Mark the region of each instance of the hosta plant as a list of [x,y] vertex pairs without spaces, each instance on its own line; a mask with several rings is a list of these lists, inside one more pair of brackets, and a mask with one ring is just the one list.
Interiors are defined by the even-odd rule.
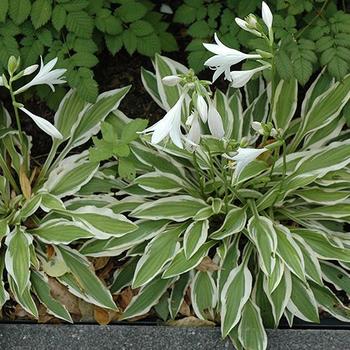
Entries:
[[[54,125],[26,109],[23,105],[16,101],[18,95],[35,85],[47,83],[53,90],[55,85],[63,82],[64,69],[54,69],[55,59],[45,65],[41,64],[40,71],[36,65],[20,70],[20,60],[11,56],[8,65],[8,73],[1,78],[1,85],[8,89],[12,102],[12,108],[7,110],[1,105],[0,122],[0,303],[1,308],[11,298],[33,317],[38,318],[38,305],[43,303],[49,314],[70,322],[72,318],[66,308],[53,297],[50,291],[53,280],[67,287],[67,292],[99,307],[116,310],[116,305],[108,289],[96,275],[92,265],[77,249],[85,240],[93,238],[104,240],[114,237],[120,237],[135,230],[137,226],[120,214],[115,214],[109,209],[96,207],[92,204],[76,209],[70,205],[82,186],[88,182],[98,172],[99,162],[90,160],[88,152],[74,152],[77,147],[84,144],[95,134],[99,132],[101,123],[111,111],[115,110],[127,92],[128,87],[102,93],[94,104],[85,103],[74,90],[69,91],[62,101],[54,118]],[[21,119],[29,117],[43,131],[52,136],[52,146],[43,166],[38,167],[30,155],[32,140],[21,128]],[[37,73],[28,84],[21,84],[22,77]],[[86,196],[87,200],[95,196]]]
[[[126,263],[116,271],[111,288],[112,293],[119,293],[126,287],[131,287],[136,294],[124,311],[124,319],[147,314],[153,306],[163,319],[176,319],[185,299],[198,319],[220,322],[223,337],[230,336],[237,349],[265,349],[267,345],[265,328],[277,327],[284,317],[292,327],[295,317],[310,322],[319,322],[321,309],[341,321],[350,320],[350,310],[336,292],[343,289],[343,296],[350,294],[350,237],[348,231],[350,216],[349,192],[350,182],[350,142],[342,130],[345,122],[344,116],[350,96],[350,76],[345,76],[341,82],[335,83],[325,70],[320,72],[303,97],[298,94],[297,80],[279,80],[275,70],[273,18],[267,6],[263,4],[263,23],[253,15],[239,23],[265,40],[269,50],[248,55],[226,47],[216,37],[216,44],[206,44],[207,49],[217,54],[206,63],[215,69],[215,78],[222,73],[232,82],[226,93],[217,90],[211,93],[210,82],[198,80],[192,71],[168,58],[157,56],[154,62],[155,73],[143,69],[142,76],[145,87],[154,99],[166,112],[164,118],[144,131],[141,139],[133,141],[128,145],[128,163],[132,176],[123,176],[116,161],[105,164],[81,191],[90,196],[99,186],[104,195],[99,205],[106,205],[117,215],[122,213],[135,220],[138,229],[121,237],[113,237],[103,241],[93,238],[82,246],[79,253],[88,257],[119,255]],[[115,130],[117,140],[129,127],[130,119],[118,112],[106,122]],[[256,59],[260,67],[252,71],[231,71],[230,66],[245,59]],[[119,201],[108,204],[108,200],[113,188],[119,190]],[[86,199],[76,200],[76,207],[86,206]],[[257,75],[256,80],[248,83],[249,79]],[[245,86],[242,91],[234,87]],[[119,171],[119,177],[112,176]]]

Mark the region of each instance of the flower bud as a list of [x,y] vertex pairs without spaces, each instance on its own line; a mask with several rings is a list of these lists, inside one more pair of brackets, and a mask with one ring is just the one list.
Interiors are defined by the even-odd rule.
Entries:
[[252,122],[251,126],[253,130],[254,130],[261,135],[264,135],[264,129],[261,123],[256,121]]
[[180,83],[182,79],[176,75],[172,75],[162,78],[162,80],[163,84],[169,86],[175,86]]
[[15,56],[10,56],[10,57],[8,61],[8,71],[11,76],[15,73],[18,68],[20,64],[20,58],[17,59]]

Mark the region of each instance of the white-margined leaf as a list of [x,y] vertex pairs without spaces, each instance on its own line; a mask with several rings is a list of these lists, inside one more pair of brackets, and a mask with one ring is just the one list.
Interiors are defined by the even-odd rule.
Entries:
[[5,265],[5,255],[1,253],[0,256],[0,309],[2,308],[5,303],[9,298],[10,297],[8,293],[5,288],[3,276]]
[[267,348],[267,335],[261,317],[260,310],[256,304],[250,299],[245,303],[242,311],[242,315],[238,330],[238,336],[241,343],[245,349],[264,350]]
[[8,273],[12,278],[18,289],[18,293],[22,294],[29,284],[30,272],[30,250],[29,248],[32,243],[32,237],[24,231],[22,227],[17,226],[6,238],[5,243],[7,245],[7,249],[5,255],[5,263],[6,269]]
[[47,180],[44,184],[43,187],[46,191],[57,197],[62,197],[74,194],[79,191],[82,186],[89,182],[96,172],[100,164],[96,163],[90,162],[88,158],[88,151],[83,152],[83,153],[71,156],[62,161],[56,168],[51,171]]
[[295,192],[295,195],[299,196],[307,202],[316,204],[329,205],[340,203],[347,199],[350,195],[349,191],[342,191],[317,187],[312,188],[302,189]]
[[220,240],[224,238],[240,232],[242,231],[246,224],[247,218],[246,209],[244,208],[235,207],[230,210],[226,216],[222,226],[210,235],[210,238]]
[[184,237],[183,246],[184,244],[184,252],[187,259],[191,258],[206,241],[207,240],[209,225],[209,220],[202,220],[200,221],[195,221],[188,226],[185,232]]
[[279,256],[280,255],[276,255],[276,260],[274,268],[270,276],[265,276],[268,281],[268,289],[269,293],[271,293],[276,289],[280,282],[284,274],[285,269],[285,265],[283,261]]
[[130,285],[131,285],[134,274],[134,273],[138,260],[137,258],[133,257],[126,263],[114,272],[113,279],[113,281],[110,287],[110,290],[112,294],[116,294],[118,293],[124,288]]
[[274,269],[275,261],[274,257],[276,252],[277,246],[277,235],[274,228],[272,221],[266,217],[260,216],[254,216],[248,221],[247,231],[259,254],[259,259],[261,263],[261,268],[266,275],[270,275]]
[[60,219],[54,219],[46,221],[34,229],[30,230],[30,233],[38,237],[42,241],[49,244],[68,244],[74,241],[81,239],[85,239],[94,237],[93,233],[83,223],[75,221],[70,221],[62,218]]
[[42,199],[40,194],[37,194],[25,202],[20,211],[20,217],[24,220],[35,213],[40,206],[41,202]]
[[217,287],[211,273],[198,271],[192,281],[191,288],[191,301],[193,309],[197,317],[204,320],[214,319],[214,309],[218,301]]
[[43,274],[34,270],[31,275],[31,280],[33,289],[35,293],[40,301],[47,309],[49,313],[55,316],[68,322],[73,323],[72,319],[70,315],[65,306],[51,296],[51,293],[47,277]]
[[170,219],[174,221],[181,222],[191,218],[197,214],[199,210],[200,210],[208,206],[203,200],[189,196],[185,195],[180,195],[160,199],[142,204],[130,213],[131,216],[144,219],[158,220],[163,219]]
[[145,285],[157,276],[162,270],[167,262],[173,258],[180,249],[180,245],[178,241],[178,238],[184,230],[184,226],[178,226],[176,227],[167,229],[166,231],[152,239],[145,249],[144,253],[138,262],[135,272],[132,286],[135,288]]
[[124,319],[146,314],[151,308],[153,306],[158,302],[161,297],[165,292],[173,281],[173,279],[165,279],[157,278],[152,281],[141,288],[138,294],[134,296],[130,303],[125,310],[122,317]]
[[52,210],[56,209],[60,210],[64,210],[65,209],[65,205],[63,203],[61,199],[47,192],[40,192],[41,198],[40,208],[44,211],[46,212],[50,212]]
[[157,83],[157,79],[155,74],[141,67],[141,78],[143,86],[153,99],[160,107],[164,109],[164,107],[161,101],[158,90]]
[[333,285],[337,290],[346,292],[350,297],[350,275],[346,270],[341,267],[329,262],[325,261],[321,262],[322,275],[325,280]]
[[191,258],[187,259],[184,252],[184,249],[181,249],[175,256],[169,265],[163,273],[162,278],[167,278],[174,277],[191,270],[197,266],[208,253],[209,249],[214,246],[216,242],[211,241],[202,245],[197,251]]
[[116,306],[108,289],[106,288],[95,274],[90,263],[84,256],[80,254],[76,251],[68,247],[58,246],[58,250],[62,256],[63,260],[74,276],[79,285],[83,290],[89,298],[89,301],[94,304],[102,307],[115,310]]
[[174,284],[171,291],[169,299],[169,307],[170,317],[174,320],[177,315],[183,302],[185,294],[190,282],[190,273],[183,273],[179,278]]

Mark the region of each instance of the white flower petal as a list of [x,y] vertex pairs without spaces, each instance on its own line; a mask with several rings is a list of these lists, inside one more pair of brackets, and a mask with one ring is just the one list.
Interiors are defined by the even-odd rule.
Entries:
[[23,76],[29,75],[33,73],[39,66],[37,64],[33,64],[35,65],[32,65],[24,69],[23,74]]
[[232,87],[237,88],[243,87],[243,86],[247,84],[249,80],[253,77],[254,74],[258,72],[268,68],[268,66],[266,65],[254,69],[242,71],[232,71],[230,74],[232,83]]
[[198,118],[194,118],[192,122],[191,127],[187,135],[188,141],[189,139],[192,143],[193,144],[198,145],[200,141],[201,133],[201,127]]
[[264,22],[269,30],[270,31],[272,27],[273,20],[273,16],[271,11],[268,5],[263,1],[262,4],[262,18]]
[[163,85],[164,84],[168,86],[175,86],[179,83],[181,82],[181,78],[176,75],[169,75],[171,76],[166,76],[162,78]]
[[215,107],[211,102],[209,106],[208,119],[208,126],[211,133],[214,137],[220,138],[224,137],[225,133],[224,131],[222,119],[219,113]]
[[196,101],[196,107],[199,114],[199,115],[204,123],[206,123],[208,118],[208,107],[203,96],[199,95],[198,94]]
[[61,139],[63,138],[60,132],[49,122],[43,118],[40,117],[34,114],[25,108],[24,107],[20,107],[20,111],[21,110],[29,116],[35,123],[39,128],[52,137],[57,139]]

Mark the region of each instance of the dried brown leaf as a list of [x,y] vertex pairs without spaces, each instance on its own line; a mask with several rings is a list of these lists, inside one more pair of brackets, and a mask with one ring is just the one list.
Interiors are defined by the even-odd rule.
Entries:
[[167,322],[168,325],[179,327],[213,327],[217,325],[213,322],[206,320],[202,320],[197,318],[193,316],[189,316],[182,319],[176,320],[172,320]]
[[215,263],[213,261],[210,257],[206,256],[207,257],[204,257],[200,264],[195,268],[198,270],[204,272],[213,272],[219,270],[219,266]]

